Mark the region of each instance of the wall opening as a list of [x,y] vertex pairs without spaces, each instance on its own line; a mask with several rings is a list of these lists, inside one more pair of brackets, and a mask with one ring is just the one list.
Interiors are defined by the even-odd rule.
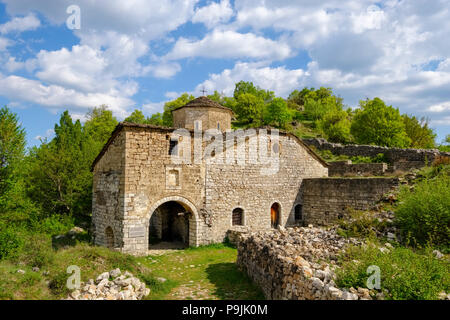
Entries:
[[301,204],[297,204],[294,209],[294,214],[295,222],[301,222],[303,219],[303,209]]
[[235,208],[232,213],[232,225],[235,226],[244,225],[243,219],[244,217],[243,212],[244,214],[243,209],[239,208]]
[[273,228],[277,228],[280,222],[280,205],[277,203],[273,203],[271,207],[271,227]]
[[193,216],[192,212],[181,204],[175,201],[169,201],[160,205],[152,214],[150,218],[149,229],[149,245],[155,244],[159,242],[175,242],[189,246],[190,227],[193,222]]
[[111,227],[107,227],[105,230],[105,234],[106,246],[109,248],[114,248],[114,235],[113,231]]

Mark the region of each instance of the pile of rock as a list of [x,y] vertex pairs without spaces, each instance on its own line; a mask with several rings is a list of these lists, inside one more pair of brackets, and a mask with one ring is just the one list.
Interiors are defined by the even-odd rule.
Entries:
[[360,288],[347,290],[337,288],[334,282],[337,256],[344,247],[350,244],[361,245],[357,239],[346,239],[338,235],[335,228],[327,230],[311,227],[293,228],[245,234],[238,243],[238,254],[237,263],[241,270],[246,271],[253,281],[261,287],[267,299],[312,300],[367,300],[372,299],[371,294],[367,288]]
[[105,272],[99,275],[95,281],[91,279],[86,283],[81,283],[80,289],[72,291],[67,299],[68,300],[140,300],[150,293],[150,289],[145,287],[146,285],[127,271],[122,274],[118,268],[109,272]]

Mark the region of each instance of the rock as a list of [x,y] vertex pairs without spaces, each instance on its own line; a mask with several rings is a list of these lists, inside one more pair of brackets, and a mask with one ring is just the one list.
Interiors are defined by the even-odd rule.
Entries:
[[434,256],[438,259],[440,259],[444,257],[444,256],[441,252],[437,250],[433,250],[433,252],[432,252]]
[[389,249],[393,249],[394,247],[388,242],[386,242],[384,246]]
[[119,268],[117,268],[109,272],[110,277],[115,278],[121,275],[121,272]]
[[387,234],[387,238],[390,240],[396,240],[396,237],[394,233],[388,232]]
[[378,249],[383,253],[389,253],[390,251],[388,248],[382,247]]
[[34,272],[39,272],[40,270],[40,268],[38,267],[33,267],[32,270]]
[[156,280],[162,283],[166,282],[168,280],[162,277],[157,277]]
[[98,283],[105,279],[109,279],[110,275],[109,272],[105,272],[101,274],[96,278],[96,283]]
[[358,296],[354,293],[349,292],[345,291],[344,291],[342,295],[342,299],[345,300],[358,300]]
[[25,274],[26,272],[24,270],[20,269],[16,271],[18,272],[17,273],[21,274]]

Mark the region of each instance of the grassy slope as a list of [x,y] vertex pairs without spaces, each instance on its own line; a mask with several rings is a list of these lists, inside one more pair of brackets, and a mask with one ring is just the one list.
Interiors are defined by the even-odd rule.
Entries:
[[[147,257],[136,257],[79,242],[68,248],[53,249],[53,255],[49,262],[42,266],[39,272],[32,272],[32,265],[28,265],[19,259],[15,261],[0,261],[0,299],[58,299],[66,297],[68,292],[65,286],[68,276],[66,272],[67,266],[76,265],[81,268],[81,282],[96,277],[101,273],[118,267],[123,271],[128,270],[145,282],[151,289],[151,293],[146,299],[263,299],[261,292],[253,285],[246,275],[237,270],[235,263],[237,253],[235,249],[222,245],[218,245],[189,249],[161,256]],[[155,279],[162,276],[168,281],[161,283]],[[26,270],[25,274],[16,273],[18,269]],[[49,275],[44,275],[43,271],[48,271]]]

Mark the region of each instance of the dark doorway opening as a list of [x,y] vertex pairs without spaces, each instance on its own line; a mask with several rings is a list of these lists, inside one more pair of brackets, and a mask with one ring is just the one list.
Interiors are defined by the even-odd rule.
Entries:
[[271,207],[271,227],[273,228],[277,228],[279,224],[280,216],[280,206],[278,203],[274,203]]
[[153,213],[150,219],[149,234],[149,244],[154,244],[162,241],[165,242],[179,242],[189,246],[189,218],[191,213],[180,204],[174,201],[169,201],[158,207]]

